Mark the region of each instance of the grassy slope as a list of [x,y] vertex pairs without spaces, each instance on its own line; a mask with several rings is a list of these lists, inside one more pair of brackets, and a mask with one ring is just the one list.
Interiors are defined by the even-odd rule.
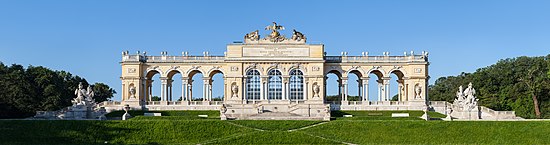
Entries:
[[550,133],[550,122],[501,122],[479,121],[456,121],[452,122],[436,121],[395,121],[393,120],[379,121],[336,120],[326,124],[304,130],[304,132],[341,141],[350,142],[360,144],[455,144],[546,144],[550,143],[550,138],[546,136]]
[[[217,119],[198,119],[195,114],[189,111],[182,112],[172,112],[172,116],[152,117],[139,116],[127,121],[58,121],[0,120],[0,144],[102,144],[106,141],[116,144],[262,144],[337,144],[343,142],[359,144],[548,144],[550,140],[547,136],[550,132],[550,122],[543,121],[539,122],[512,122],[456,121],[452,122],[438,121],[424,121],[415,119],[422,113],[411,112],[411,118],[400,118],[406,120],[388,120],[392,112],[377,112],[351,111],[339,112],[343,114],[354,114],[354,118],[344,118],[338,117],[334,120],[317,126],[292,132],[286,131],[319,123],[319,121],[221,121]],[[266,131],[259,131],[250,128],[258,128]],[[206,112],[194,112],[202,115]],[[431,115],[437,117],[438,114]]]
[[236,144],[240,145],[247,144],[340,144],[337,142],[331,141],[326,139],[322,139],[317,137],[311,136],[303,132],[297,132],[275,131],[256,131],[249,133],[241,135],[243,136],[238,136],[234,138],[222,140],[217,140],[219,141],[208,143],[211,144]]
[[[425,113],[421,111],[332,111],[331,114],[332,117],[336,118],[336,120],[422,120],[420,117]],[[430,111],[428,114],[431,118],[435,118],[436,119],[441,118],[445,118],[446,116],[442,114],[435,112]],[[392,112],[393,113],[409,113],[409,117],[405,117],[395,118],[391,117]],[[354,116],[350,118],[346,118],[342,116],[344,115],[352,115]]]
[[149,143],[153,144],[184,143],[196,144],[204,141],[218,138],[252,131],[252,129],[239,127],[235,126],[223,121],[217,120],[139,120],[117,121],[61,121],[57,120],[51,121],[31,121],[11,120],[9,121],[0,121],[0,138],[1,144],[58,144],[62,143],[69,144],[91,144],[108,142],[118,144],[122,143],[131,144],[144,144]]
[[263,130],[278,131],[284,131],[301,128],[307,126],[308,126],[322,122],[323,121],[317,121],[297,120],[236,120],[234,121],[230,121],[233,123],[252,128],[255,128]]

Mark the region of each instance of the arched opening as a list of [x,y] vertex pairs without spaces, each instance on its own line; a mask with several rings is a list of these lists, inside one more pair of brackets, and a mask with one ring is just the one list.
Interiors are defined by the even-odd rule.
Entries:
[[407,101],[405,95],[405,90],[406,90],[403,79],[404,75],[400,70],[395,70],[390,73],[391,80],[390,78],[390,87],[391,89],[389,90],[390,96],[391,101]]
[[289,99],[298,101],[299,100],[304,100],[304,80],[302,71],[301,71],[297,69],[294,69],[290,71],[289,76],[290,74],[289,87]]
[[188,86],[190,87],[190,100],[195,101],[205,101],[206,98],[204,97],[206,88],[204,85],[204,78],[203,74],[199,71],[198,70],[194,70],[190,72],[188,77],[190,79],[188,83],[192,85]]
[[278,70],[273,69],[268,72],[269,77],[268,78],[268,96],[267,96],[269,100],[281,100],[282,98],[282,75],[280,71]]
[[152,71],[147,72],[146,76],[146,80],[145,101],[161,101],[161,93],[162,87],[160,77],[160,72],[159,72],[155,70],[150,70]]
[[362,74],[357,70],[353,70],[348,73],[348,78],[347,76],[348,81],[347,82],[348,88],[347,92],[348,91],[347,101],[361,101],[362,99],[361,95],[362,96],[361,92],[362,84],[361,80]]
[[167,101],[181,101],[183,96],[182,92],[181,89],[182,91],[181,85],[182,87],[182,75],[179,71],[175,70],[171,70],[173,71],[168,72],[167,79],[167,91],[166,95]]
[[211,72],[209,76],[211,79],[210,83],[211,87],[210,92],[212,102],[213,101],[223,101],[225,97],[225,95],[224,97],[226,85],[225,82],[223,72],[222,72],[218,70],[215,70]]
[[246,99],[249,100],[260,100],[260,89],[261,85],[260,78],[260,74],[258,70],[249,70],[246,74],[246,86],[245,84],[246,90]]
[[341,101],[342,92],[341,85],[341,75],[339,71],[333,70],[331,71],[329,71],[326,75],[325,82],[324,86],[325,100],[327,103],[333,103]]
[[369,86],[369,92],[369,96],[368,100],[371,101],[383,101],[384,91],[383,77],[383,73],[381,71],[377,70],[374,70],[369,73],[369,82],[368,80]]

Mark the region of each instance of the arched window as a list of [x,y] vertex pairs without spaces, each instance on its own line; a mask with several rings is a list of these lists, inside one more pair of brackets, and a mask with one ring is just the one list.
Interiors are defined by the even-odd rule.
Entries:
[[246,75],[247,75],[246,86],[247,87],[246,92],[246,98],[249,100],[259,100],[260,98],[260,86],[261,88],[260,81],[260,73],[256,70],[252,70],[248,71]]
[[268,88],[268,99],[273,100],[281,100],[282,98],[282,81],[281,72],[278,70],[272,70],[267,74],[269,75]]
[[290,86],[289,95],[289,99],[292,100],[303,100],[304,98],[303,92],[304,82],[303,74],[300,70],[296,69],[290,71],[290,81],[289,88]]

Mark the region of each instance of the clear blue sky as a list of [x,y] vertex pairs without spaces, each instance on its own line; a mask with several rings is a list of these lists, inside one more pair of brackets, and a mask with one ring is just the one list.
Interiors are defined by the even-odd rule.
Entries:
[[[181,1],[96,0],[92,1],[59,0],[51,1],[36,1],[20,0],[6,1],[0,0],[0,61],[6,64],[39,65],[58,70],[65,70],[85,78],[90,82],[104,82],[119,91],[115,99],[120,99],[120,67],[121,51],[128,50],[133,53],[138,50],[146,51],[150,54],[159,55],[161,51],[167,51],[173,55],[180,55],[182,51],[188,51],[194,55],[200,55],[206,50],[215,55],[223,55],[227,44],[233,41],[241,41],[244,34],[257,29],[262,29],[274,20],[288,29],[283,34],[290,35],[293,28],[303,32],[311,43],[324,43],[328,55],[339,55],[342,50],[348,51],[350,55],[359,55],[363,51],[367,51],[372,55],[380,55],[385,51],[401,56],[404,51],[430,51],[430,84],[440,77],[474,71],[478,68],[490,65],[503,58],[522,56],[537,56],[550,54],[550,1],[463,0],[459,1],[426,0],[360,1],[199,1],[195,2]],[[268,32],[260,31],[264,35]]]

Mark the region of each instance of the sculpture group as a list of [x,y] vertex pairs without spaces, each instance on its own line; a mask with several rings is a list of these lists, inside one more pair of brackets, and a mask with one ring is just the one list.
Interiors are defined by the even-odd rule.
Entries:
[[75,92],[76,97],[71,100],[72,106],[67,107],[67,108],[56,111],[37,111],[37,114],[32,119],[61,119],[76,120],[97,119],[102,120],[106,119],[105,114],[108,112],[103,108],[98,106],[98,105],[93,98],[95,95],[93,89],[90,85],[84,90],[84,85],[80,82]]
[[475,90],[472,85],[472,83],[468,83],[468,89],[467,87],[464,91],[462,86],[460,86],[458,91],[456,93],[456,97],[453,103],[454,107],[455,106],[459,108],[456,108],[462,111],[470,111],[478,108],[478,100],[475,96]]
[[72,100],[73,106],[80,105],[84,105],[95,104],[95,100],[93,99],[94,93],[91,86],[88,86],[87,89],[84,89],[82,82],[80,82],[77,89],[76,89],[74,94],[77,96],[77,97]]
[[255,42],[269,42],[298,43],[305,43],[307,38],[306,38],[304,34],[293,29],[293,34],[291,38],[289,39],[285,37],[286,36],[280,34],[279,30],[283,30],[285,29],[283,26],[279,25],[275,22],[273,22],[273,25],[269,25],[265,27],[265,30],[271,30],[271,32],[269,35],[262,39],[260,39],[259,30],[256,30],[245,35],[244,39],[246,43]]

